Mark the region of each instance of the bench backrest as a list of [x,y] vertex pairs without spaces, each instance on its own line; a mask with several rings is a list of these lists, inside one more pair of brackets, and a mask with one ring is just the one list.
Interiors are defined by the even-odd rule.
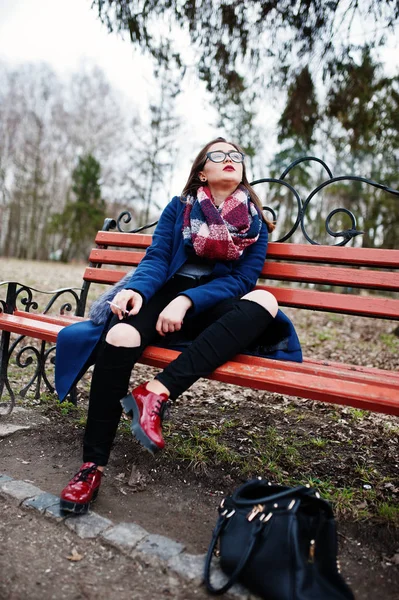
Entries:
[[[290,243],[270,243],[266,260],[257,287],[261,289],[272,289],[280,305],[301,308],[399,320],[399,300],[396,296],[399,291],[399,250],[393,250],[298,244]],[[138,265],[152,239],[152,235],[101,231],[96,236],[97,247],[90,252],[90,266],[85,269],[84,280],[91,283],[114,284],[129,270]],[[127,267],[123,270],[115,270],[110,266]]]

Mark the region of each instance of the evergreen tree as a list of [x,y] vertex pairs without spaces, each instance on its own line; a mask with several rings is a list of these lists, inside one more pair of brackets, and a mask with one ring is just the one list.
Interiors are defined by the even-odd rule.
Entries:
[[90,154],[79,158],[77,165],[72,174],[72,184],[70,193],[63,211],[54,215],[51,220],[50,229],[53,233],[57,232],[62,252],[61,260],[67,261],[73,258],[87,259],[87,251],[97,230],[101,229],[105,216],[105,202],[101,196],[100,176],[101,172],[100,163]]
[[[302,155],[312,153],[325,159],[336,175],[348,174],[362,176],[398,189],[399,185],[399,76],[386,77],[380,64],[373,59],[369,47],[335,64],[324,104],[318,108],[309,72],[302,79],[302,86],[297,85],[289,89],[286,107],[279,122],[279,142],[283,144],[283,150],[277,155],[274,165],[282,156],[288,162]],[[351,211],[359,219],[357,228],[366,232],[355,241],[365,246],[397,247],[399,242],[399,199],[358,181],[350,182],[339,182],[327,188],[312,200],[307,213],[307,229],[314,240],[332,242],[325,233],[324,222],[327,215],[333,208],[343,207]],[[301,164],[286,177],[303,196],[326,178],[327,174],[318,168],[309,170],[309,165]],[[337,232],[351,225],[347,216],[339,214],[330,225]],[[278,171],[282,171],[280,163]]]

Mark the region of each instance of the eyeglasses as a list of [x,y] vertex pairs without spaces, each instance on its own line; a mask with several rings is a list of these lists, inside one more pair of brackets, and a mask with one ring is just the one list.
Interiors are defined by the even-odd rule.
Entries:
[[245,155],[238,151],[232,151],[228,152],[220,151],[207,152],[206,157],[213,162],[217,163],[221,163],[225,160],[227,156],[234,162],[238,163],[242,163],[244,161]]

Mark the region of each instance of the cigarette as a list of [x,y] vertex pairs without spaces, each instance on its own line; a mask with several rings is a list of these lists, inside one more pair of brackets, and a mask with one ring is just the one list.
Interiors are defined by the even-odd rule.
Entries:
[[123,309],[118,305],[117,304],[110,301],[106,301],[109,305],[114,307],[120,310],[126,315],[130,314],[129,313],[129,311]]

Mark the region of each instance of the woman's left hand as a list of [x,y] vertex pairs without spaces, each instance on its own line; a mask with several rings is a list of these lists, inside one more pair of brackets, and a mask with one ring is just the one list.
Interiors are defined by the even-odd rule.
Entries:
[[166,306],[160,314],[156,326],[156,330],[161,336],[165,336],[165,334],[180,330],[182,325],[183,320],[187,311],[192,305],[192,301],[187,296],[179,295]]

